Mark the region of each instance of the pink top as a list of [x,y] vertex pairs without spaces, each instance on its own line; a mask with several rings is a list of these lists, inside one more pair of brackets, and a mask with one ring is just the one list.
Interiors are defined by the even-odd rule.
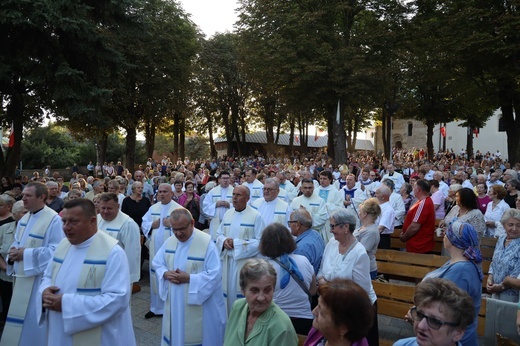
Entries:
[[[325,340],[322,334],[313,327],[312,327],[304,343],[304,346],[314,346],[325,345]],[[352,346],[369,346],[367,341],[366,338],[364,338],[360,340],[352,343]]]

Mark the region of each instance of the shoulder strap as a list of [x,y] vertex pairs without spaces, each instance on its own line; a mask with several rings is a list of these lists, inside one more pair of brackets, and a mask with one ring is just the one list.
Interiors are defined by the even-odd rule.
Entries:
[[312,305],[312,297],[309,290],[305,285],[303,281],[298,278],[294,273],[295,272],[291,271],[280,261],[278,259],[272,258],[272,260],[279,264],[283,269],[285,269],[298,284],[307,295],[308,295],[309,301]]

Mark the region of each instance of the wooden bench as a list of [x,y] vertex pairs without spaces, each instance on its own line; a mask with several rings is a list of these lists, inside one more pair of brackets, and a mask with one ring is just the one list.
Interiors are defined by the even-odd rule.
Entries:
[[383,274],[391,278],[406,281],[417,282],[423,279],[426,274],[444,265],[449,259],[448,257],[438,255],[426,254],[417,254],[394,250],[378,249],[376,253],[376,259],[379,274]]

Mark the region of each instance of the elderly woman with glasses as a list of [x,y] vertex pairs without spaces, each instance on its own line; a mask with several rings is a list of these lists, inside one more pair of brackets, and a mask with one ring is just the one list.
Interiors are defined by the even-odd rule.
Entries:
[[[332,212],[330,218],[330,230],[334,237],[330,240],[325,249],[320,269],[317,276],[319,285],[322,285],[334,279],[339,278],[350,279],[362,287],[367,293],[373,305],[375,316],[377,316],[377,307],[376,303],[377,297],[373,288],[370,275],[370,260],[365,248],[356,238],[353,234],[356,224],[356,220],[354,216],[348,213],[347,209],[339,209]],[[378,345],[378,336],[377,317],[375,317],[374,322],[367,336],[367,339],[370,345]]]
[[[415,305],[410,311],[411,318],[413,321],[413,326],[416,337],[408,338],[397,341],[393,346],[412,346],[421,345],[454,346],[452,345],[462,346],[461,340],[463,337],[467,328],[475,319],[475,313],[471,297],[463,290],[459,288],[449,280],[438,278],[424,280],[416,286],[414,298]],[[479,345],[477,343],[466,345]]]

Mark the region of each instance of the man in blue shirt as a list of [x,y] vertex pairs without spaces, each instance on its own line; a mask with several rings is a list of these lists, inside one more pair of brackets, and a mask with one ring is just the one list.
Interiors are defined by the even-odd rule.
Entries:
[[297,249],[293,252],[306,257],[313,266],[316,275],[317,274],[320,266],[325,246],[321,235],[315,230],[311,229],[313,220],[309,212],[304,207],[293,211],[288,222],[292,235],[296,237],[295,241],[297,245]]

